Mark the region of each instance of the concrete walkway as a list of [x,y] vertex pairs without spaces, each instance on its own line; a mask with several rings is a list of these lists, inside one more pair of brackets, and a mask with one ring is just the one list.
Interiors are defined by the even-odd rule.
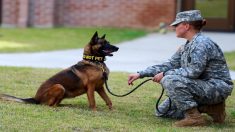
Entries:
[[[136,39],[132,41],[125,42],[118,44],[119,50],[113,57],[108,57],[106,62],[111,71],[135,72],[139,70],[142,70],[149,66],[161,63],[171,57],[180,45],[185,43],[185,39],[180,39],[175,37],[175,33],[169,33],[165,34],[150,34],[142,38]],[[65,68],[70,66],[76,63],[82,59],[83,49],[76,49],[74,50],[57,51],[49,52],[27,53],[1,54],[0,55],[0,65],[5,66],[25,66],[29,67],[50,68]],[[216,42],[218,43],[224,52],[233,51],[235,50],[235,33],[214,33],[206,32],[205,34],[210,37]],[[231,71],[231,76],[235,81],[235,72]]]

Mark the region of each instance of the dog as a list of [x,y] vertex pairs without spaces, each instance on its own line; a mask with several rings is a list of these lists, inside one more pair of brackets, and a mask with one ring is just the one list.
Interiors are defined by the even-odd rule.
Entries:
[[112,53],[118,51],[119,48],[115,46],[110,44],[105,38],[105,33],[102,37],[98,37],[98,33],[96,31],[88,44],[84,47],[83,59],[76,64],[70,67],[59,72],[41,84],[36,93],[35,97],[31,98],[20,98],[4,94],[0,94],[0,99],[25,103],[37,104],[41,104],[51,106],[58,106],[63,99],[68,98],[72,98],[86,93],[88,98],[89,106],[90,110],[96,111],[96,104],[94,95],[96,91],[101,97],[105,102],[109,109],[112,109],[112,103],[110,99],[106,93],[104,89],[104,82],[107,78],[109,74],[109,70],[104,62],[106,56],[113,56]]

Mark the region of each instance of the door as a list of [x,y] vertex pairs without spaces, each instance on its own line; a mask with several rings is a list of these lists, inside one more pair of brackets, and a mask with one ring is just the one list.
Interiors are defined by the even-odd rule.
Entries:
[[197,9],[201,11],[202,15],[207,21],[207,23],[205,27],[206,30],[226,31],[235,31],[235,1],[233,0],[182,0],[182,6],[181,11],[195,9]]

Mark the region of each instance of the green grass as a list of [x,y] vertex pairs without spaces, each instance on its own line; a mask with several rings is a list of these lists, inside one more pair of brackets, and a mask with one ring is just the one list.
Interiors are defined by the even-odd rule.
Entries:
[[[109,95],[113,103],[114,109],[113,111],[109,111],[102,99],[96,94],[96,98],[98,110],[97,112],[93,112],[88,109],[88,105],[86,95],[84,95],[71,99],[67,99],[62,102],[63,106],[51,108],[51,107],[39,105],[22,104],[13,102],[0,101],[0,131],[22,131],[26,132],[37,131],[64,131],[68,132],[77,131],[147,131],[160,131],[158,132],[171,131],[179,132],[184,131],[186,132],[191,131],[233,131],[235,128],[235,111],[234,107],[235,101],[235,92],[228,98],[226,107],[227,113],[226,123],[223,125],[217,125],[213,124],[206,127],[184,128],[176,128],[171,125],[176,121],[172,119],[157,118],[154,114],[154,110],[156,99],[159,96],[161,89],[160,85],[157,85],[151,82],[148,82],[133,93],[126,97],[120,98]],[[0,93],[5,93],[20,97],[33,97],[40,84],[49,77],[59,71],[61,69],[40,69],[26,68],[4,67],[0,67],[1,74],[0,75]],[[127,86],[127,79],[128,73],[112,72],[108,82],[111,89],[116,93],[124,93],[131,89],[131,87]],[[140,80],[134,84],[136,84],[144,80]]]
[[231,70],[235,70],[235,51],[231,52],[229,52],[225,53],[226,60],[230,69]]
[[39,28],[13,28],[11,29],[7,28],[0,28],[0,52],[28,52],[43,51],[69,49],[79,48],[83,48],[90,40],[95,31],[98,31],[99,35],[100,36],[104,34],[106,34],[106,39],[110,41],[111,44],[116,44],[127,40],[131,40],[138,37],[143,36],[147,33],[146,32],[142,30],[128,29],[106,28],[50,28],[41,29]]

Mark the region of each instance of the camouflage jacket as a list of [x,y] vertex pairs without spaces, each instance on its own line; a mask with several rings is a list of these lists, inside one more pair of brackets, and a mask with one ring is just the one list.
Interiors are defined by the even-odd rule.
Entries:
[[141,71],[137,72],[139,73],[141,78],[146,77],[152,77],[157,74],[164,71],[164,75],[180,75],[187,78],[206,80],[215,79],[223,80],[224,81],[230,85],[233,85],[227,64],[222,51],[219,46],[215,43],[209,38],[205,36],[201,33],[197,33],[193,38],[192,41],[188,42],[180,47],[176,53],[166,62],[162,64],[148,67],[146,70]]

